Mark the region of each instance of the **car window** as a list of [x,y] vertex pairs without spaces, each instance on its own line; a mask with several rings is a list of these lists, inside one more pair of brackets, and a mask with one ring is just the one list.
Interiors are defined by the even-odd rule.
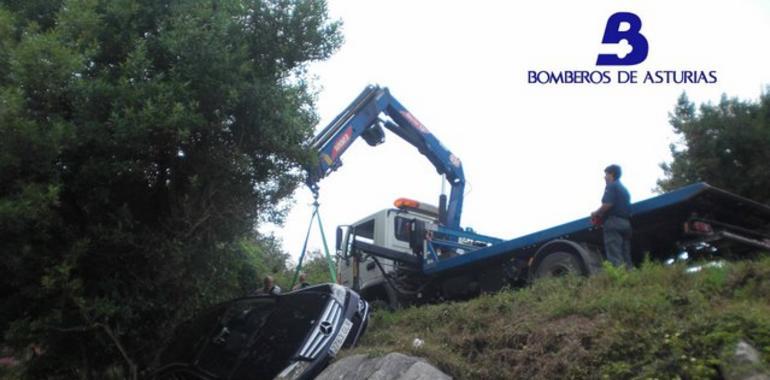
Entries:
[[235,329],[247,331],[255,331],[263,326],[269,316],[275,309],[276,301],[274,298],[260,298],[256,299],[248,299],[237,302],[230,306],[222,317],[221,324],[228,326],[231,330]]
[[329,295],[315,292],[306,292],[287,295],[280,298],[278,306],[265,326],[255,338],[254,343],[248,354],[248,359],[243,361],[233,378],[240,378],[248,374],[257,378],[271,378],[287,366],[294,353],[298,350],[322,314],[329,300]]
[[254,335],[260,332],[267,322],[271,314],[276,310],[277,304],[276,298],[272,297],[244,299],[231,303],[221,315],[218,322],[214,323],[215,329],[209,334],[206,346],[197,359],[199,367],[209,372],[224,376],[229,373],[237,366],[240,353],[249,346],[249,342]]
[[317,291],[309,291],[283,295],[278,297],[266,297],[243,299],[213,307],[180,326],[163,356],[163,363],[187,363],[223,378],[272,378],[287,366],[294,355],[301,347],[323,312],[330,299],[330,295]]
[[189,319],[178,326],[172,339],[165,350],[161,360],[165,364],[176,362],[190,363],[194,360],[196,355],[205,344],[216,326],[219,319],[228,305],[222,304],[213,307],[201,313],[198,317]]

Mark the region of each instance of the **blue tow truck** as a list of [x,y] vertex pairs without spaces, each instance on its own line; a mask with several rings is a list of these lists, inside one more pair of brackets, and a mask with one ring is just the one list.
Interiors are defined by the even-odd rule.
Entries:
[[[319,181],[342,166],[341,157],[351,144],[361,136],[372,147],[384,142],[386,129],[408,142],[430,161],[451,187],[449,198],[442,194],[437,206],[403,198],[396,200],[393,208],[378,211],[351,224],[337,227],[336,242],[338,282],[354,289],[369,301],[383,301],[393,306],[442,300],[470,298],[483,292],[494,292],[506,286],[519,286],[537,278],[570,274],[590,275],[600,271],[604,258],[601,226],[593,225],[589,217],[583,218],[513,239],[502,239],[483,235],[460,226],[465,182],[461,161],[383,87],[370,85],[341,113],[311,141],[311,146],[318,154],[318,165],[308,170],[307,185],[318,195]],[[637,264],[647,257],[653,260],[702,259],[745,257],[756,252],[770,251],[770,207],[704,183],[697,183],[632,205],[632,259]]]

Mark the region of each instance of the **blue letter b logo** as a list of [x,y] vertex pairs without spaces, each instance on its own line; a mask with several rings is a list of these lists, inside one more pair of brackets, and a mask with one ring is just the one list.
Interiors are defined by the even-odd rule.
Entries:
[[[646,59],[648,52],[648,41],[643,35],[639,33],[642,25],[641,20],[637,15],[629,12],[619,12],[610,16],[607,22],[606,27],[602,41],[603,44],[616,44],[625,39],[632,49],[630,53],[622,57],[614,54],[599,54],[597,60],[597,65],[635,65],[641,63]],[[621,24],[625,22],[630,26],[629,30],[620,31]]]

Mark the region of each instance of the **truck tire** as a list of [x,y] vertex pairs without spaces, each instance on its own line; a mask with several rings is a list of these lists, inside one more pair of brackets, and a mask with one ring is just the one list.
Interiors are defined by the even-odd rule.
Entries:
[[570,253],[561,251],[555,251],[547,254],[539,263],[537,267],[534,271],[534,279],[549,277],[559,277],[569,275],[583,275],[583,270],[579,259],[574,255]]

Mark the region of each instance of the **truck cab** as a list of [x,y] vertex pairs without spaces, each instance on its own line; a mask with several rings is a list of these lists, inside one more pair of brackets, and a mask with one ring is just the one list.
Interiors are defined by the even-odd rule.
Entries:
[[391,305],[396,302],[392,287],[388,286],[387,276],[394,276],[399,266],[407,265],[400,261],[361,253],[353,250],[353,241],[358,245],[366,243],[383,248],[394,254],[400,254],[413,257],[417,260],[423,260],[414,254],[410,239],[414,221],[418,220],[427,225],[438,223],[438,207],[403,198],[400,198],[394,203],[396,207],[382,210],[368,216],[350,225],[337,227],[336,241],[338,282],[359,292],[364,299],[371,301],[383,301]]

